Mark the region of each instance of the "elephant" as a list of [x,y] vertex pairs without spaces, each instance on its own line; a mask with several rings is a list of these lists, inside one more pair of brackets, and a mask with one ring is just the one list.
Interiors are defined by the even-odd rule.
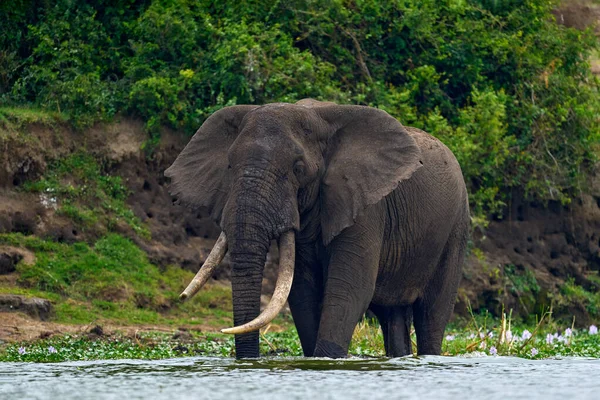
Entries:
[[[267,325],[288,302],[305,357],[347,357],[354,328],[368,309],[376,315],[383,332],[386,355],[392,358],[412,354],[410,334],[413,323],[416,334],[418,355],[440,355],[444,331],[454,309],[470,230],[470,218],[467,192],[460,166],[451,151],[437,139],[422,130],[403,126],[397,119],[377,108],[304,99],[296,103],[230,106],[213,113],[202,125],[165,173],[170,180],[170,191],[175,203],[206,210],[223,231],[209,257],[180,298],[190,298],[208,280],[227,252],[230,256],[234,327],[221,331],[235,334],[236,358],[259,358],[259,329]],[[260,309],[261,284],[266,257],[272,240],[278,240],[280,255],[279,273],[272,299],[261,314]]]

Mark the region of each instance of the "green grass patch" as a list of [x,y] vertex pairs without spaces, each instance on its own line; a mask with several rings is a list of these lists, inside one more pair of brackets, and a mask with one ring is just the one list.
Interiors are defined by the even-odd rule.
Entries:
[[81,231],[104,229],[111,230],[119,224],[123,222],[130,226],[137,235],[146,238],[150,238],[150,231],[125,203],[129,191],[124,185],[120,177],[105,174],[102,167],[94,157],[80,152],[55,162],[50,165],[45,174],[40,180],[33,182],[28,182],[23,185],[25,190],[39,193],[44,196],[49,203],[56,203],[58,212],[70,218]]
[[54,303],[57,322],[87,324],[102,320],[126,324],[161,324],[174,325],[197,324],[224,326],[231,324],[231,293],[229,288],[210,285],[191,301],[182,304],[177,297],[194,274],[174,266],[162,269],[150,263],[145,253],[129,240],[116,234],[109,234],[90,244],[79,242],[71,244],[59,243],[21,234],[0,234],[0,244],[22,247],[34,252],[36,260],[32,266],[21,262],[17,267],[18,287],[0,285],[0,292],[20,294],[45,298]]
[[[600,318],[600,292],[596,291],[592,292],[579,285],[575,284],[574,279],[568,279],[562,286],[560,295],[558,301],[561,305],[577,304],[585,308],[590,315],[595,318]],[[598,278],[592,276],[590,280],[597,285]]]
[[0,127],[4,127],[10,129],[18,129],[31,124],[40,124],[50,126],[67,121],[67,117],[61,113],[48,111],[29,107],[0,107]]

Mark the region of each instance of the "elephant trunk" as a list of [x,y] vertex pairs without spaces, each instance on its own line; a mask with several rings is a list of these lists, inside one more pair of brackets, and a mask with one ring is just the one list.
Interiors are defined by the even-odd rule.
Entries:
[[286,284],[278,282],[279,290],[276,289],[275,303],[266,309],[268,313],[255,321],[260,313],[260,300],[264,266],[271,240],[276,239],[285,244],[286,252],[293,257],[289,250],[293,245],[293,229],[298,229],[299,221],[296,194],[291,188],[287,179],[281,172],[269,168],[269,163],[264,160],[258,160],[255,164],[249,163],[237,169],[237,177],[232,186],[231,194],[224,208],[221,225],[226,235],[232,270],[231,274],[234,322],[235,328],[224,332],[236,333],[236,357],[241,358],[259,357],[258,329],[270,322],[285,303],[293,274],[293,261],[290,273],[290,262],[284,263],[287,267],[282,275],[290,278],[284,280]]
[[287,301],[291,288],[293,280],[295,261],[295,235],[293,231],[287,231],[279,238],[279,252],[280,258],[277,283],[271,300],[265,309],[258,317],[243,325],[221,330],[222,333],[237,334],[241,334],[251,332],[259,329],[267,325],[274,319],[284,306]]
[[[260,300],[264,265],[266,260],[270,238],[258,230],[252,232],[245,232],[241,234],[232,233],[230,242],[231,274],[234,321],[235,326],[243,325],[255,319],[260,314]],[[259,331],[235,335],[236,353],[236,358],[259,358]]]
[[[239,182],[238,191],[234,191],[225,208],[222,225],[227,236],[228,248],[231,264],[231,275],[233,306],[234,326],[242,326],[256,319],[260,313],[260,301],[264,266],[270,245],[271,240],[279,235],[274,228],[275,224],[273,208],[273,196],[269,196],[268,190],[253,190],[257,185],[257,179],[244,179]],[[255,358],[259,356],[259,333],[256,329],[252,331],[238,332],[235,337],[237,358]]]

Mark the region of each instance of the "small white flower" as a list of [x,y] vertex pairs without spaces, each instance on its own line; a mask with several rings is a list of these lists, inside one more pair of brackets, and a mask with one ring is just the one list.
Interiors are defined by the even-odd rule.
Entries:
[[546,343],[548,344],[552,344],[554,339],[554,336],[551,334],[547,334],[546,339]]
[[489,350],[490,355],[494,356],[497,355],[497,350],[495,346],[491,346]]
[[508,341],[512,341],[513,337],[512,332],[509,330],[508,329],[505,333],[506,340]]
[[494,336],[493,332],[490,331],[488,334],[489,339],[490,338],[493,338]]
[[531,332],[527,331],[529,330],[524,330],[521,337],[524,340],[530,339],[532,336]]
[[534,357],[539,353],[537,349],[536,348],[532,348],[531,351],[531,356]]
[[566,328],[564,333],[564,337],[571,337],[573,333],[571,329],[570,328]]
[[455,338],[455,336],[453,335],[447,335],[446,337],[446,341],[453,341]]
[[598,333],[598,329],[595,325],[591,325],[589,328],[589,334],[592,335],[596,335]]
[[470,339],[476,338],[474,337],[477,336],[473,333],[472,333],[467,337]]

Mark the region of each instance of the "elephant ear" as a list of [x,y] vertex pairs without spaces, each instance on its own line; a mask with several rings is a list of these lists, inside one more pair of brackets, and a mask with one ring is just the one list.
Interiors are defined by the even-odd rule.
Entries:
[[246,114],[258,106],[252,106],[243,105],[223,108],[210,116],[201,126],[175,161],[165,172],[165,176],[171,179],[169,191],[174,198],[174,202],[195,209],[202,207],[206,207],[211,216],[215,221],[219,222],[231,183],[227,153],[229,148],[238,136],[238,128]]
[[321,194],[321,224],[324,245],[328,245],[341,231],[352,225],[368,206],[377,203],[394,190],[402,180],[409,179],[416,170],[422,166],[420,150],[416,142],[398,121],[384,111],[369,107],[359,106],[343,106],[337,105],[319,107],[314,110],[334,129],[327,135],[325,156],[326,170],[322,181]]

